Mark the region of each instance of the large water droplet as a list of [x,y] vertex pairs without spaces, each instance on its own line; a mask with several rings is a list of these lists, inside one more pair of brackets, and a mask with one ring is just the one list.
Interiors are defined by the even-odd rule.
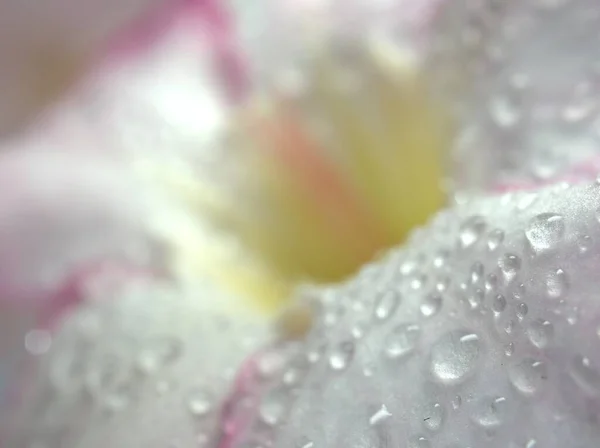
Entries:
[[401,300],[399,292],[394,290],[389,290],[379,295],[375,302],[374,313],[375,317],[380,320],[386,320],[394,315],[399,305]]
[[532,322],[527,329],[527,334],[530,341],[535,347],[542,349],[546,347],[549,343],[552,338],[554,333],[554,329],[552,324],[548,320],[537,319]]
[[485,428],[494,428],[502,425],[506,418],[508,410],[507,407],[506,398],[502,397],[485,397],[480,400],[476,404],[471,415],[471,419],[477,424]]
[[400,324],[391,331],[386,338],[384,344],[384,352],[387,357],[391,359],[397,359],[405,357],[414,351],[418,343],[421,336],[421,328],[415,324]]
[[543,362],[530,358],[526,358],[513,365],[509,368],[509,378],[514,387],[521,393],[526,396],[532,396],[539,392],[547,380],[548,376],[547,367]]
[[443,407],[439,403],[435,403],[426,413],[426,415],[423,420],[423,424],[425,428],[430,431],[436,432],[440,430],[444,424],[445,416],[445,411]]
[[576,356],[572,361],[569,367],[569,374],[576,384],[588,395],[595,397],[600,395],[600,371],[593,366],[590,359],[586,357]]
[[476,370],[482,348],[480,338],[474,333],[457,330],[448,333],[438,340],[433,346],[430,357],[430,370],[434,378],[444,384],[456,384],[463,381]]
[[187,406],[190,413],[195,417],[202,417],[207,415],[211,411],[213,404],[213,398],[211,394],[207,391],[203,389],[196,389],[191,391],[187,399]]
[[551,249],[561,242],[564,236],[565,230],[565,225],[563,216],[552,213],[544,213],[538,215],[530,221],[529,225],[525,233],[528,241],[535,252]]
[[565,270],[559,269],[551,272],[546,278],[546,289],[548,297],[552,299],[560,299],[564,297],[567,292],[569,288],[569,280]]
[[331,351],[329,358],[329,364],[332,369],[337,371],[343,370],[347,368],[351,362],[354,356],[355,348],[355,344],[351,341],[345,341],[340,344]]
[[460,228],[459,233],[459,243],[462,248],[468,248],[472,246],[478,242],[485,231],[487,226],[483,218],[479,216],[475,216],[464,221]]

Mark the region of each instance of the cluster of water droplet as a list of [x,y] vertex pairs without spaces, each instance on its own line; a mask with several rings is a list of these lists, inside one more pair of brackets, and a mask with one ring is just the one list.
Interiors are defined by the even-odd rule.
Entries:
[[[154,283],[143,285],[131,285],[115,297],[102,297],[85,303],[59,323],[49,344],[50,333],[44,332],[43,344],[45,351],[29,350],[33,358],[21,381],[22,392],[19,406],[15,402],[1,421],[9,423],[2,434],[4,444],[16,448],[47,448],[160,446],[174,448],[215,446],[218,440],[221,404],[230,388],[231,381],[245,356],[261,345],[266,337],[265,325],[242,318],[236,320],[214,307],[214,301],[198,296],[198,292],[217,295],[213,288],[198,288],[192,293]],[[39,335],[30,335],[27,339],[39,339]]]
[[463,0],[445,2],[434,29],[431,62],[434,75],[439,75],[439,83],[453,104],[460,129],[455,144],[455,180],[460,188],[469,190],[521,184],[526,181],[542,182],[569,174],[569,169],[578,171],[576,176],[593,175],[594,167],[578,165],[584,160],[600,156],[597,123],[599,118],[600,40],[597,30],[600,25],[600,7],[595,0]]
[[600,435],[600,339],[596,242],[600,240],[600,224],[594,211],[600,202],[600,185],[552,188],[538,193],[520,193],[471,203],[437,216],[428,228],[415,232],[407,246],[364,268],[355,278],[338,287],[322,289],[318,301],[317,323],[304,340],[286,347],[287,358],[261,385],[258,394],[237,395],[235,402],[248,404],[248,395],[253,400],[234,436],[223,431],[222,447],[316,447],[323,446],[445,448],[482,446],[520,448],[578,446],[594,446]]

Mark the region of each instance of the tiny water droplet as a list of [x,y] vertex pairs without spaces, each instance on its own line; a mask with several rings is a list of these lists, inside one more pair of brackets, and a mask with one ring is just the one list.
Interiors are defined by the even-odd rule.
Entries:
[[490,274],[486,277],[485,288],[486,292],[494,292],[497,290],[498,286],[498,277],[494,274]]
[[421,336],[421,328],[415,324],[400,324],[391,331],[386,338],[384,344],[384,352],[387,357],[391,359],[399,359],[408,355],[414,351],[418,343]]
[[454,410],[458,410],[462,405],[462,397],[459,395],[458,395],[453,398],[451,403],[452,407]]
[[532,321],[527,330],[527,334],[530,341],[534,346],[541,349],[546,347],[549,343],[553,336],[554,332],[553,326],[548,320],[539,319]]
[[473,311],[479,310],[482,306],[484,301],[485,295],[485,293],[480,289],[478,289],[474,291],[468,296],[467,303],[468,305],[470,310]]
[[409,439],[407,448],[431,448],[431,444],[428,439],[423,436],[415,436]]
[[484,397],[477,402],[471,415],[471,419],[480,426],[486,428],[493,428],[501,426],[504,422],[507,416],[508,411],[506,397]]
[[374,312],[375,317],[380,320],[386,320],[394,315],[399,305],[401,300],[399,292],[394,290],[388,290],[378,296],[375,303]]
[[448,251],[444,250],[445,251],[441,251],[436,254],[433,260],[433,266],[438,269],[439,269],[445,266],[450,255]]
[[441,295],[434,293],[426,295],[420,306],[420,310],[421,314],[425,317],[431,317],[437,314],[440,310],[442,306],[443,301]]
[[465,331],[456,330],[448,333],[439,339],[432,347],[430,358],[430,371],[435,379],[443,384],[450,385],[459,383],[465,380],[476,368],[480,357],[480,353],[482,349],[480,340],[477,334]]
[[139,370],[145,373],[152,373],[176,361],[181,355],[182,351],[182,347],[180,342],[173,338],[164,338],[153,342],[143,349],[138,356],[137,363]]
[[487,244],[488,250],[491,252],[496,251],[500,247],[503,242],[505,237],[505,232],[499,229],[495,229],[488,235]]
[[196,389],[191,391],[187,399],[187,406],[190,413],[195,417],[202,417],[207,415],[211,411],[213,404],[213,400],[212,395],[205,390],[201,389]]
[[496,313],[500,314],[501,313],[506,309],[507,303],[507,302],[504,296],[500,294],[497,294],[494,298],[492,302],[492,310]]
[[393,415],[388,411],[387,406],[383,405],[369,418],[369,423],[371,426],[375,426],[391,417]]
[[600,371],[593,366],[591,361],[589,358],[581,356],[577,356],[573,358],[569,367],[569,373],[574,382],[579,386],[581,390],[589,396],[594,397],[600,396]]
[[577,240],[577,244],[579,252],[580,255],[584,255],[588,253],[592,246],[593,242],[591,236],[587,235],[580,235]]
[[259,407],[259,415],[261,420],[266,424],[270,426],[274,426],[279,424],[283,418],[285,413],[286,407],[285,393],[279,389],[274,389],[268,393],[266,397],[263,398]]
[[426,413],[423,423],[424,427],[428,430],[434,432],[441,430],[445,420],[445,411],[443,407],[439,403],[435,403]]
[[476,262],[472,265],[470,275],[470,282],[472,285],[476,285],[483,281],[484,275],[484,267],[482,263],[480,262]]
[[27,351],[31,354],[35,356],[43,355],[49,351],[52,344],[52,336],[48,331],[39,329],[35,329],[28,332],[25,336],[24,344]]
[[505,255],[499,259],[498,264],[503,274],[506,281],[511,281],[514,279],[521,268],[522,263],[520,258],[516,254],[505,254]]
[[351,341],[345,341],[340,344],[330,352],[329,363],[330,367],[334,370],[340,371],[346,369],[349,365],[354,357],[355,347],[354,343]]
[[552,271],[546,278],[546,289],[548,297],[552,299],[559,299],[563,298],[566,294],[569,288],[569,280],[567,275],[565,271],[561,269],[557,269],[556,271]]
[[548,379],[547,367],[545,363],[531,358],[525,358],[519,362],[510,366],[509,371],[509,378],[514,387],[522,394],[526,396],[532,396],[538,393]]
[[534,252],[545,251],[553,248],[562,241],[565,231],[565,224],[563,216],[553,213],[541,213],[531,220],[525,233],[528,240]]
[[524,303],[519,303],[516,308],[516,315],[519,320],[523,320],[526,316],[528,313],[528,306]]
[[496,96],[491,99],[488,106],[489,114],[493,121],[499,128],[506,129],[516,126],[521,121],[521,112],[518,105],[518,102],[510,96]]
[[485,232],[487,225],[485,221],[482,217],[478,216],[474,216],[464,221],[459,230],[459,242],[460,246],[464,249],[471,247],[479,241],[483,233]]

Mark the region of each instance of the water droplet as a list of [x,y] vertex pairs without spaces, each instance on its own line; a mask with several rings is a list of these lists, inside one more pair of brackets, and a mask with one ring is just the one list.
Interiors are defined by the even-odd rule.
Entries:
[[534,439],[529,439],[526,443],[524,448],[534,448],[538,447],[538,444],[536,440]]
[[313,441],[309,440],[306,436],[303,436],[299,438],[295,444],[295,448],[314,448],[315,445]]
[[509,320],[507,321],[506,321],[503,328],[505,333],[509,335],[513,333],[517,325],[515,321],[513,320]]
[[552,213],[544,213],[538,215],[530,221],[529,225],[525,233],[528,240],[534,252],[542,251],[554,248],[564,238],[565,228],[564,218],[560,215]]
[[443,301],[440,295],[435,293],[431,293],[426,296],[425,297],[420,305],[420,310],[421,314],[425,317],[431,317],[437,314],[440,310],[442,306]]
[[600,396],[600,371],[593,366],[589,358],[580,356],[573,357],[573,359],[569,367],[569,374],[574,381],[580,388],[583,391],[590,396],[595,397]]
[[479,216],[475,216],[466,220],[461,226],[459,232],[459,242],[460,246],[464,249],[471,247],[479,241],[487,226],[483,218]]
[[534,346],[541,349],[546,347],[552,338],[554,333],[553,325],[549,321],[541,319],[537,319],[532,322],[529,326],[527,330],[527,334],[530,341]]
[[338,345],[331,353],[329,359],[329,364],[332,369],[338,371],[346,369],[354,357],[355,347],[354,343],[350,341],[346,341]]
[[445,411],[443,407],[439,403],[435,403],[426,413],[425,419],[424,417],[423,422],[424,428],[430,431],[435,432],[439,431],[442,427],[444,423],[445,417]]
[[274,389],[268,393],[266,397],[263,398],[259,407],[259,415],[261,420],[266,424],[270,426],[274,426],[279,424],[284,416],[286,407],[285,393],[279,389]]
[[428,439],[423,436],[415,436],[409,439],[407,448],[431,448],[431,444]]
[[137,360],[137,366],[140,371],[144,373],[152,373],[176,361],[181,355],[182,351],[182,347],[180,342],[173,338],[162,338],[150,344],[144,349],[140,353]]
[[565,271],[561,269],[551,272],[546,278],[546,289],[548,297],[552,299],[560,299],[564,297],[569,288],[569,280],[567,275]]
[[476,285],[483,281],[484,273],[484,267],[482,263],[478,262],[475,262],[471,268],[470,277],[470,282],[472,285]]
[[490,116],[495,124],[500,128],[507,129],[515,126],[521,121],[521,112],[516,101],[509,96],[496,96],[489,101],[489,110]]
[[452,407],[454,410],[458,410],[462,405],[462,397],[458,395],[453,398],[451,403]]
[[445,266],[448,259],[450,255],[449,252],[444,250],[445,251],[441,251],[434,257],[433,262],[433,266],[438,269],[439,269]]
[[488,236],[487,244],[488,250],[492,252],[497,250],[503,242],[505,237],[505,233],[500,229],[496,229],[491,232]]
[[375,303],[374,314],[377,319],[382,320],[386,320],[392,316],[396,311],[399,305],[401,300],[399,292],[393,290],[389,290],[379,295]]
[[194,389],[189,395],[187,401],[187,406],[190,413],[195,417],[202,417],[207,415],[211,411],[213,404],[213,400],[212,395],[203,389]]
[[586,235],[580,235],[577,240],[577,244],[579,251],[579,255],[584,255],[588,253],[592,246],[593,241],[591,237],[592,236]]
[[510,342],[512,343],[508,343],[504,348],[505,355],[508,357],[510,357],[514,354],[515,348],[515,347],[514,343]]
[[507,282],[512,281],[516,276],[518,272],[521,268],[522,263],[520,258],[514,254],[506,254],[498,260],[498,264]]
[[387,357],[391,359],[397,359],[405,357],[414,351],[418,343],[421,336],[421,328],[415,324],[402,324],[395,327],[387,336],[384,345],[384,351]]
[[501,426],[505,420],[508,412],[506,398],[504,397],[485,397],[478,401],[471,415],[471,419],[480,426],[488,429],[491,428],[495,428]]
[[486,278],[485,286],[485,290],[490,293],[496,291],[498,287],[498,277],[494,274],[489,274]]
[[370,417],[369,422],[371,426],[375,426],[391,417],[393,415],[388,411],[387,406],[383,405]]
[[516,315],[519,320],[523,320],[526,316],[528,313],[528,306],[524,303],[519,303],[516,308]]
[[413,278],[410,282],[410,286],[413,290],[417,290],[422,289],[427,280],[427,276],[423,274],[422,274]]
[[548,377],[547,367],[543,362],[530,358],[526,358],[513,365],[509,369],[509,378],[514,387],[521,393],[526,396],[533,396],[542,388]]
[[479,310],[483,304],[483,303],[485,297],[485,293],[480,289],[476,289],[478,290],[473,291],[473,293],[469,295],[467,302],[468,305],[470,310],[473,311]]
[[506,308],[507,304],[506,300],[504,296],[500,294],[499,294],[494,297],[494,298],[492,302],[492,309],[494,312],[499,314],[503,312]]
[[465,380],[468,376],[474,372],[480,357],[481,348],[481,342],[477,334],[464,331],[456,330],[446,334],[435,343],[432,349],[430,359],[430,370],[434,378],[444,384],[450,385],[459,383]]
[[31,354],[35,356],[43,355],[49,351],[52,344],[52,337],[48,331],[39,329],[35,329],[28,332],[25,337],[25,341],[24,341],[26,350]]

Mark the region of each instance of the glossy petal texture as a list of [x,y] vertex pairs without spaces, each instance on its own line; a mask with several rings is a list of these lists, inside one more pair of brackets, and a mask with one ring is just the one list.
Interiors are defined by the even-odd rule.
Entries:
[[453,168],[458,189],[469,191],[529,187],[559,177],[589,177],[594,175],[597,162],[590,164],[589,159],[600,154],[596,127],[599,118],[598,89],[600,55],[597,30],[600,23],[600,7],[595,0],[483,0],[446,1],[434,24],[435,35],[432,58],[432,73],[455,109],[459,128]]
[[218,426],[223,398],[243,358],[267,338],[264,320],[249,315],[233,320],[224,310],[230,297],[224,296],[204,281],[190,289],[173,287],[155,282],[136,282],[129,279],[119,292],[107,298],[108,289],[100,283],[88,290],[85,303],[64,318],[51,338],[51,349],[29,357],[29,375],[22,379],[23,394],[4,421],[3,445],[16,448],[38,446],[50,448],[59,447],[171,447],[214,446],[218,437]]
[[486,446],[493,448],[562,447],[582,448],[596,446],[600,432],[598,419],[600,407],[600,306],[597,300],[600,228],[596,211],[600,202],[600,184],[554,188],[536,194],[522,193],[477,201],[440,213],[427,228],[416,232],[407,246],[364,268],[357,277],[341,286],[323,289],[318,301],[320,319],[272,384],[260,391],[262,398],[241,433],[225,435],[222,446],[327,447],[461,447]]

